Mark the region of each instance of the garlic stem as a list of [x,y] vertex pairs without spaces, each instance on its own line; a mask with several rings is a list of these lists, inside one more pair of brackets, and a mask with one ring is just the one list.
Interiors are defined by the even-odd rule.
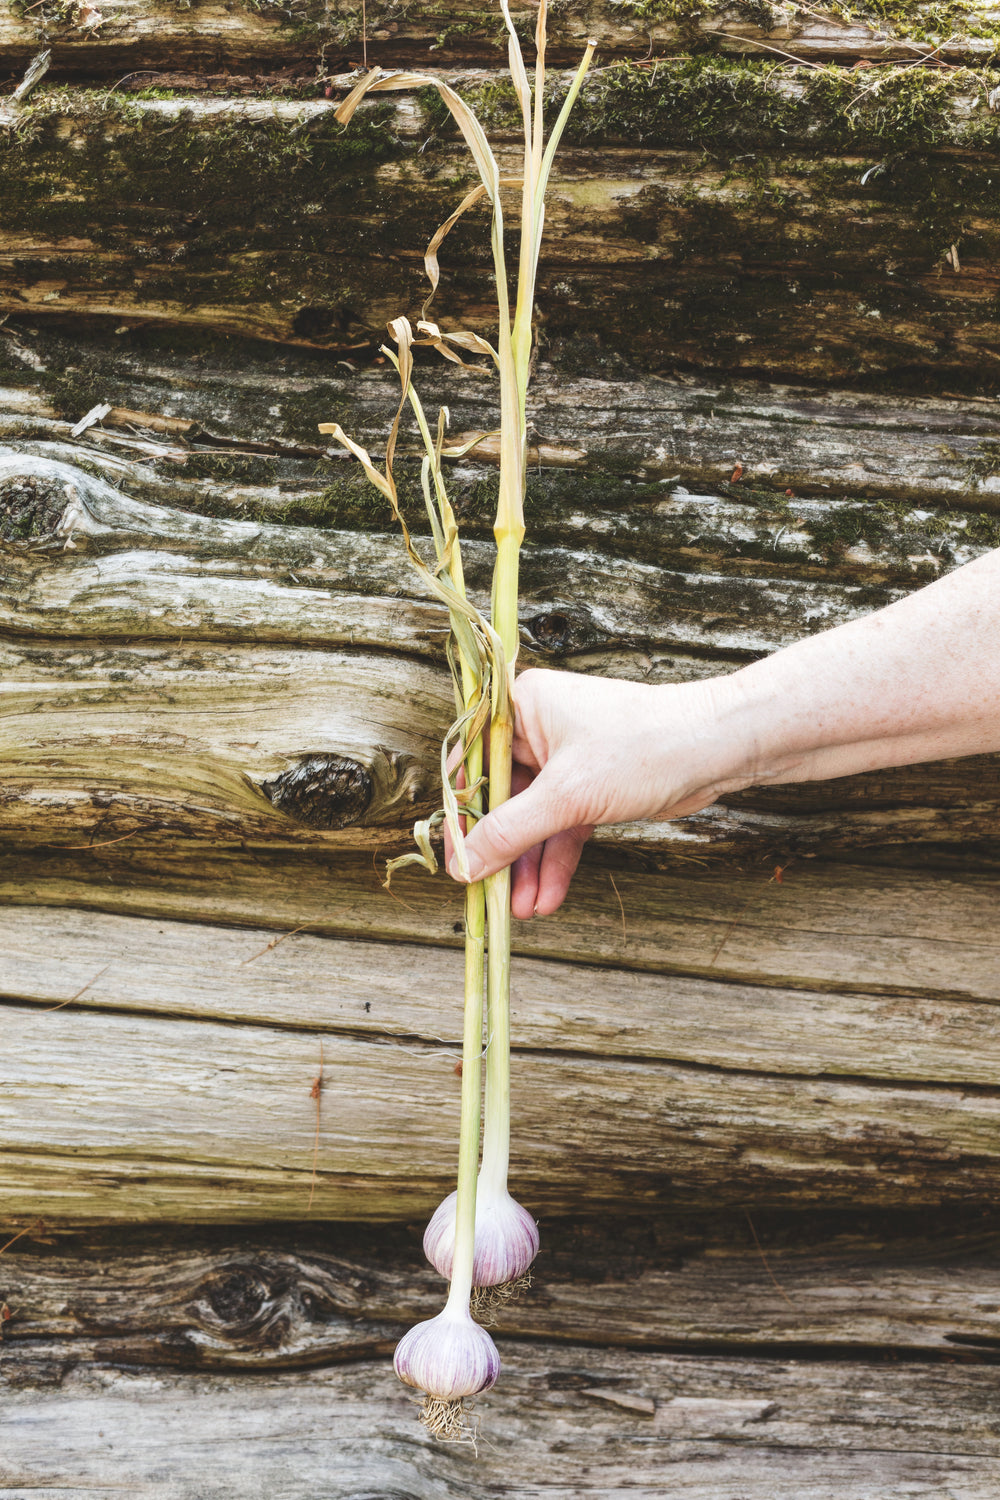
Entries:
[[477,1182],[479,1159],[481,1113],[481,1070],[483,1023],[483,979],[485,936],[485,905],[483,884],[478,882],[467,888],[465,904],[465,983],[460,1134],[457,1186],[455,1248],[447,1307],[456,1311],[468,1309],[473,1283]]

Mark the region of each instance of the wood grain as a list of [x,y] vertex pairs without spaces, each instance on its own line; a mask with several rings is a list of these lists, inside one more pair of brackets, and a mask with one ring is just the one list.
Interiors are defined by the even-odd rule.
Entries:
[[[739,874],[701,871],[693,864],[682,873],[608,869],[591,859],[577,875],[568,901],[556,916],[514,922],[513,949],[518,955],[721,980],[828,991],[988,1001],[997,999],[996,876],[805,862],[775,883],[770,869]],[[153,831],[102,848],[6,851],[0,878],[0,900],[7,906],[38,905],[269,929],[275,935],[306,926],[312,934],[460,947],[461,890],[446,879],[401,872],[390,895],[382,890],[380,872],[368,854],[216,845],[207,860],[204,845]]]
[[[977,512],[996,507],[1000,478],[983,459],[1000,430],[994,401],[786,387],[768,382],[640,377],[629,370],[610,380],[591,368],[567,376],[542,357],[528,394],[536,441],[528,477],[529,496],[539,493],[538,468],[568,467],[579,473],[613,464],[611,486],[628,506],[635,479],[694,487],[700,506],[741,466],[744,476],[726,495],[746,520],[755,512],[741,497],[772,491],[772,506],[809,517],[810,510],[784,504],[788,487],[793,497],[884,499]],[[395,379],[384,370],[277,366],[249,347],[227,364],[211,346],[199,352],[198,381],[191,381],[189,359],[160,347],[152,359],[123,335],[112,366],[94,337],[78,332],[70,343],[50,329],[8,324],[0,329],[0,347],[8,362],[0,380],[0,436],[22,450],[70,460],[79,453],[114,485],[127,480],[128,494],[177,504],[185,492],[202,498],[207,489],[215,503],[280,511],[294,479],[300,492],[323,491],[332,475],[316,472],[317,422],[337,416],[368,450],[380,454],[396,407]],[[449,406],[454,432],[491,431],[499,419],[492,381],[428,365],[419,372],[419,387],[427,407]],[[79,359],[86,389],[73,392],[77,403],[109,397],[117,404],[102,424],[69,441],[69,428],[87,409],[74,404],[71,422],[57,419],[51,388],[64,363]],[[212,448],[212,435],[239,442],[245,461],[253,453],[268,455],[279,490],[225,472],[225,450]],[[576,508],[548,493],[535,504],[531,521],[552,538],[554,521],[570,527],[574,510],[609,509],[578,482]],[[196,466],[214,454],[219,472],[209,485]],[[27,447],[32,435],[50,445],[41,451]],[[143,457],[146,464],[125,464],[115,455]],[[296,446],[313,450],[295,467]],[[55,396],[60,404],[72,398],[67,390]],[[702,508],[700,533],[711,517]],[[135,420],[115,416],[127,407]]]
[[[9,1000],[169,1017],[251,1023],[381,1042],[416,1040],[460,1049],[461,950],[314,937],[302,932],[282,940],[263,928],[253,931],[44,908],[14,907],[3,912],[4,952],[0,956],[0,993]],[[678,1061],[751,1073],[1000,1087],[1000,1016],[996,1004],[815,991],[632,972],[518,957],[512,975],[512,1043],[519,1052]]]
[[[4,647],[5,711],[0,746],[7,772],[2,824],[8,841],[73,846],[166,827],[173,834],[280,841],[300,831],[305,843],[327,843],[330,830],[396,828],[433,804],[440,741],[452,712],[445,673],[404,656],[440,661],[446,616],[411,572],[393,536],[197,515],[134,499],[73,463],[9,449],[0,458],[8,563],[0,594],[0,625],[33,643]],[[701,672],[791,640],[898,596],[919,557],[900,555],[897,539],[869,553],[864,582],[853,582],[859,562],[833,569],[831,581],[800,580],[794,567],[740,555],[748,538],[760,538],[733,501],[687,496],[634,512],[635,539],[608,543],[608,512],[556,513],[547,523],[556,545],[535,544],[525,559],[522,637],[526,661],[547,659],[660,680],[689,678],[701,651]],[[708,859],[739,862],[923,846],[992,856],[996,804],[977,761],[963,803],[795,814],[741,803],[658,829],[630,826],[601,836],[648,864]],[[488,584],[487,545],[475,535],[466,546],[467,575],[484,609]],[[65,639],[103,641],[73,654],[73,675],[83,690],[67,698]],[[947,556],[951,563],[979,554],[956,520]],[[836,505],[802,502],[816,527],[836,521]],[[798,516],[789,545],[794,556],[809,544]],[[117,752],[109,776],[107,745]]]
[[[677,108],[666,61],[661,75],[636,73],[629,86],[642,92],[604,120],[604,74],[591,82],[596,122],[561,153],[547,211],[547,244],[537,283],[547,339],[576,368],[613,349],[639,369],[665,374],[679,368],[824,382],[903,383],[918,369],[938,392],[962,383],[987,395],[995,389],[997,225],[985,162],[993,145],[981,83],[942,102],[927,130],[916,128],[903,100],[902,137],[865,134],[842,99],[827,122],[812,94],[814,69],[757,65],[750,110],[740,112],[724,73],[707,84],[708,127]],[[350,152],[333,117],[336,99],[154,98],[100,106],[101,130],[93,130],[94,100],[58,96],[27,123],[16,105],[0,115],[19,152],[19,180],[0,187],[0,309],[35,319],[100,320],[111,327],[174,328],[261,339],[303,349],[377,353],[388,318],[417,311],[426,293],[421,265],[426,242],[456,206],[455,181],[469,181],[469,160],[416,98],[379,107],[363,143]],[[482,238],[460,230],[449,242],[448,319],[490,333],[496,312],[483,280]],[[512,123],[501,107],[493,131],[501,174],[518,171]],[[941,170],[961,172],[963,199],[942,203],[933,193]],[[495,68],[451,76],[467,92],[495,89]],[[655,124],[638,144],[626,125],[640,109],[654,112]],[[726,100],[717,162],[702,149]],[[58,182],[63,190],[39,211],[40,184]],[[240,195],[224,187],[229,167],[241,173]],[[339,96],[354,80],[350,70],[330,84]],[[943,259],[961,241],[960,272]],[[792,113],[768,135],[772,111]],[[962,133],[983,116],[986,135]]]
[[[962,1354],[996,1359],[998,1329],[995,1287],[998,1238],[996,1215],[919,1213],[771,1213],[755,1208],[697,1216],[681,1213],[543,1220],[530,1291],[507,1304],[499,1317],[502,1336],[547,1343],[816,1358],[852,1353],[937,1358]],[[409,1323],[436,1314],[443,1282],[422,1256],[420,1224],[401,1227],[326,1223],[207,1231],[196,1226],[67,1232],[51,1225],[29,1232],[6,1251],[0,1271],[0,1299],[8,1305],[0,1377],[13,1384],[46,1383],[83,1365],[261,1372],[349,1362],[388,1352]]]
[[[104,0],[101,25],[88,27],[53,8],[5,13],[0,24],[0,61],[11,67],[27,59],[44,41],[53,48],[53,75],[99,75],[128,66],[188,71],[194,76],[247,69],[266,75],[298,63],[306,76],[321,43],[362,55],[361,30],[353,0],[337,0],[323,7],[307,4],[256,7],[201,4],[188,11],[137,0]],[[791,6],[770,7],[770,24],[755,20],[724,3],[706,7],[680,24],[604,0],[577,0],[555,9],[549,22],[550,52],[555,59],[571,61],[587,34],[599,38],[602,56],[644,56],[713,45],[723,53],[755,55],[770,47],[808,61],[911,60],[930,52],[933,44],[897,36],[890,23],[849,22],[816,9],[804,13]],[[496,53],[498,22],[493,8],[465,0],[427,0],[414,11],[373,0],[368,17],[367,50],[371,59],[392,66],[403,61],[433,63],[441,52],[450,67],[459,59],[491,61]],[[949,62],[974,62],[990,56],[990,39],[968,34],[958,14],[936,53]],[[998,13],[990,7],[969,7],[970,20],[995,26]],[[531,10],[513,5],[513,13],[522,27],[531,21]]]
[[504,1341],[502,1383],[476,1405],[482,1422],[479,1456],[470,1448],[432,1444],[416,1424],[414,1404],[383,1361],[298,1374],[273,1374],[235,1385],[228,1377],[85,1371],[68,1377],[57,1390],[8,1394],[0,1475],[11,1500],[50,1495],[79,1500],[107,1484],[108,1470],[134,1494],[159,1500],[260,1493],[291,1500],[318,1488],[333,1500],[390,1495],[415,1500],[454,1500],[486,1487],[517,1500],[629,1494],[647,1500],[669,1491],[690,1500],[749,1495],[755,1500],[897,1500],[902,1493],[923,1500],[988,1500],[1000,1474],[994,1419],[995,1372],[991,1369],[716,1359],[530,1347]]
[[[68,1009],[46,1010],[10,1003],[5,1010],[10,1049],[1,1113],[0,1189],[10,1215],[94,1222],[120,1219],[225,1222],[316,1216],[390,1219],[430,1210],[449,1187],[458,1128],[458,1090],[454,1050],[436,1044],[319,1032],[306,1035],[272,1027]],[[515,1066],[513,1172],[518,1192],[539,1212],[594,1212],[655,1202],[893,1204],[997,1201],[999,1090],[791,1076],[564,1052],[525,1052]],[[309,1089],[319,1069],[322,1039],[325,1080],[315,1187],[312,1182],[316,1113]]]

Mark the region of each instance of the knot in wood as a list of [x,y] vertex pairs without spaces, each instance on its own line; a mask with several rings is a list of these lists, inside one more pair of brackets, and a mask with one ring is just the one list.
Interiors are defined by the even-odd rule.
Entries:
[[334,755],[316,755],[307,757],[261,786],[262,791],[276,809],[316,829],[337,830],[358,822],[368,809],[373,795],[372,779],[368,769],[357,761]]
[[249,1267],[231,1266],[218,1269],[204,1289],[204,1296],[213,1314],[231,1333],[249,1330],[262,1319],[270,1299],[271,1290],[268,1284]]
[[569,643],[571,628],[571,622],[568,616],[561,612],[553,611],[538,614],[528,622],[528,628],[536,644],[542,649],[557,653],[565,650]]
[[60,481],[48,481],[34,475],[7,475],[0,482],[0,541],[27,542],[38,537],[54,535],[67,504],[64,484]]

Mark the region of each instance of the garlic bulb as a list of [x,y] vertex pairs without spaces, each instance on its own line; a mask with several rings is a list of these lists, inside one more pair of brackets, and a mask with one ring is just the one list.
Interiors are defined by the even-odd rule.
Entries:
[[[527,1210],[517,1203],[505,1188],[492,1191],[480,1180],[476,1203],[475,1244],[472,1281],[475,1286],[494,1286],[515,1281],[525,1274],[538,1252],[540,1243],[537,1225]],[[451,1278],[455,1237],[456,1196],[454,1192],[443,1200],[431,1219],[424,1234],[423,1247],[428,1260],[445,1279]]]
[[411,1328],[397,1346],[394,1356],[394,1369],[400,1380],[443,1402],[459,1401],[492,1387],[501,1371],[499,1355],[491,1337],[468,1313],[446,1306],[442,1313]]

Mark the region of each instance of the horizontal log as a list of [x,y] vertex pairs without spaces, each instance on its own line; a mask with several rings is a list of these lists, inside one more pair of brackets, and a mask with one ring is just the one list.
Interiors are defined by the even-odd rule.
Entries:
[[[0,957],[0,991],[6,999],[43,1005],[277,1026],[379,1041],[414,1039],[460,1049],[462,961],[460,950],[320,938],[302,932],[282,941],[263,929],[248,931],[96,913],[24,907],[4,911],[5,951]],[[629,972],[627,948],[619,971],[517,956],[512,973],[512,1043],[519,1051],[665,1060],[773,1074],[1000,1087],[1000,1018],[994,1005],[967,1001],[824,992],[661,975]],[[329,974],[336,973],[335,999],[330,996]]]
[[[329,845],[330,832],[351,829],[334,843],[367,842],[431,809],[451,695],[442,669],[407,663],[399,653],[441,659],[446,617],[410,572],[396,538],[199,516],[135,501],[75,465],[10,451],[0,462],[0,495],[10,559],[0,594],[0,623],[32,642],[3,648],[6,713],[0,739],[7,779],[0,824],[7,842],[73,846],[154,833]],[[525,559],[522,637],[526,660],[552,658],[592,668],[621,647],[642,658],[624,671],[651,680],[676,680],[723,668],[717,654],[767,649],[896,596],[887,586],[674,573],[628,555],[636,550],[692,565],[679,544],[707,510],[721,561],[735,567],[749,530],[730,501],[675,496],[635,520],[642,546],[614,556],[536,545]],[[715,809],[679,824],[628,827],[602,837],[653,864],[704,858],[741,862],[925,845],[991,861],[996,801],[995,766],[988,760],[971,762],[945,804],[901,807],[890,797],[875,809],[846,810],[836,797],[823,810],[795,813],[795,800]],[[602,537],[610,524],[609,512],[571,512],[566,504],[545,525],[562,541]],[[486,607],[489,553],[474,536],[466,551],[467,577]],[[108,643],[73,656],[80,693],[67,700],[65,642],[91,638]],[[900,577],[896,539],[872,558],[878,576]],[[975,555],[959,523],[951,528],[951,559]],[[826,525],[831,510],[804,503]]]
[[[833,564],[808,502],[900,501],[934,511],[934,536],[919,536],[919,518],[892,510],[869,510],[866,527],[854,510],[855,532],[891,531],[906,519],[915,532],[908,550],[898,535],[895,551],[926,552],[971,523],[949,512],[994,512],[1000,487],[993,449],[1000,440],[1000,422],[993,401],[887,397],[736,382],[722,386],[653,378],[609,381],[580,374],[569,377],[543,363],[531,387],[528,507],[532,523],[552,539],[572,536],[574,510],[596,511],[605,531],[615,501],[647,511],[653,493],[635,485],[693,488],[703,509],[725,497],[746,518],[760,512],[800,522],[811,534],[811,553]],[[83,380],[58,374],[59,365],[75,354],[88,365],[102,357],[94,344],[0,330],[0,355],[8,355],[6,383],[0,386],[0,438],[20,452],[71,463],[79,458],[136,497],[197,509],[211,505],[277,519],[298,502],[306,519],[309,496],[322,497],[322,515],[372,527],[380,511],[339,451],[319,448],[318,422],[335,417],[375,456],[381,453],[398,403],[393,381],[385,371],[357,369],[317,379],[305,364],[289,376],[240,351],[249,369],[203,368],[194,389],[184,361],[163,352],[154,364],[123,349],[113,377],[96,369]],[[499,415],[493,382],[426,366],[416,377],[426,407],[448,406],[455,436],[492,431]],[[495,445],[486,439],[461,463],[447,468],[466,526],[482,521],[470,490],[496,467]],[[119,406],[75,440],[69,430],[98,397],[131,401],[133,410]],[[406,460],[415,457],[414,438],[404,425],[399,450]],[[850,527],[844,525],[840,550],[851,545]]]
[[[997,1224],[978,1214],[945,1227],[918,1215],[784,1215],[734,1212],[727,1215],[545,1220],[529,1293],[508,1302],[498,1316],[502,1336],[561,1343],[755,1354],[865,1352],[947,1357],[962,1349],[990,1357],[997,1347],[994,1276]],[[85,1364],[262,1372],[353,1361],[388,1352],[410,1322],[433,1316],[440,1304],[442,1281],[422,1255],[419,1229],[330,1224],[207,1235],[196,1228],[69,1232],[52,1227],[30,1230],[7,1251],[0,1272],[0,1296],[12,1314],[4,1325],[3,1377],[18,1386],[51,1378],[63,1353],[74,1370]]]
[[319,1489],[332,1500],[391,1495],[416,1500],[458,1500],[474,1489],[549,1500],[628,1495],[650,1500],[669,1492],[700,1500],[736,1493],[757,1500],[791,1500],[835,1494],[843,1500],[895,1500],[901,1493],[928,1500],[950,1493],[964,1500],[991,1500],[1000,1472],[993,1416],[995,1370],[838,1362],[810,1366],[799,1363],[550,1349],[504,1341],[502,1382],[478,1403],[480,1444],[434,1444],[416,1425],[413,1397],[400,1388],[386,1360],[308,1373],[274,1374],[235,1384],[230,1377],[80,1371],[55,1390],[12,1391],[7,1395],[2,1476],[10,1500],[83,1500],[112,1481],[145,1500],[194,1500],[208,1492],[233,1500],[253,1485],[282,1500]]
[[[0,823],[7,838],[63,842],[96,840],[95,820],[118,825],[122,816],[135,828],[212,839],[238,837],[328,847],[330,833],[367,828],[370,847],[432,809],[439,794],[440,739],[453,707],[444,674],[397,657],[368,653],[222,650],[206,655],[195,648],[111,650],[60,645],[0,653],[11,674],[4,685],[0,759],[4,766],[4,795]],[[73,659],[75,690],[68,700],[66,690],[67,650]]]
[[[138,837],[148,859],[153,848],[175,848],[178,838],[202,844],[202,858],[212,863],[217,842],[243,841],[328,854],[347,848],[377,849],[406,838],[415,818],[428,816],[440,799],[440,745],[453,711],[445,672],[377,651],[298,651],[240,646],[96,646],[55,642],[0,646],[4,677],[0,756],[4,771],[0,834],[8,848],[95,851]],[[756,869],[813,857],[913,859],[922,851],[985,870],[996,868],[1000,762],[991,756],[909,770],[868,785],[868,778],[848,778],[838,785],[745,794],[676,822],[624,824],[597,831],[596,844],[646,869],[719,866]],[[67,652],[76,688],[67,696]]]
[[[446,614],[410,566],[397,537],[201,517],[134,502],[76,466],[0,448],[0,471],[9,562],[0,623],[22,635],[237,639],[250,628],[258,641],[419,649],[442,638]],[[806,529],[863,524],[863,513],[803,502],[783,526],[750,520],[737,503],[680,491],[651,505],[644,495],[629,517],[639,534],[586,553],[579,544],[599,545],[611,528],[610,510],[558,515],[538,528],[576,546],[533,544],[523,558],[522,638],[529,652],[557,658],[610,647],[729,653],[745,659],[888,603],[910,587],[989,550],[988,543],[970,538],[966,518],[936,526],[939,554],[906,554],[908,521],[858,540],[842,569],[803,579],[801,558],[813,540]],[[472,534],[464,549],[470,594],[486,607],[493,551]],[[418,601],[409,629],[399,599]],[[788,533],[784,563],[778,550]]]
[[[514,923],[513,951],[527,956],[717,980],[824,991],[993,1001],[998,998],[995,922],[995,876],[804,862],[776,881],[771,872],[708,872],[690,862],[681,874],[602,868],[592,857],[577,876],[568,901],[556,916]],[[204,844],[137,833],[133,837],[80,850],[5,848],[0,869],[0,900],[6,905],[38,905],[267,929],[278,935],[306,927],[312,934],[457,947],[461,933],[461,891],[448,880],[402,871],[387,894],[371,854],[216,844],[209,860]]]
[[[50,4],[6,13],[0,22],[0,69],[24,63],[43,43],[51,48],[53,75],[100,75],[125,68],[189,69],[197,81],[214,70],[252,68],[265,76],[284,66],[313,63],[320,45],[391,66],[414,62],[451,68],[461,61],[494,61],[501,39],[498,7],[483,0],[425,0],[417,10],[402,10],[390,3],[371,3],[365,37],[353,0],[239,8],[207,2],[187,10],[135,0],[104,0],[97,23],[87,13]],[[1000,35],[1000,12],[974,3],[927,15],[901,5],[893,18],[875,22],[860,15],[828,14],[787,4],[763,6],[758,14],[732,3],[710,3],[684,10],[679,19],[673,8],[611,0],[578,0],[554,9],[549,21],[550,57],[569,62],[589,34],[599,39],[602,57],[662,54],[711,45],[723,53],[792,56],[808,61],[912,61],[931,54],[951,63],[990,60]],[[532,11],[516,4],[511,8],[522,30],[531,25]]]
[[[787,499],[905,501],[918,507],[995,511],[1000,484],[993,450],[1000,439],[1000,420],[993,400],[825,391],[735,380],[712,383],[621,374],[602,379],[597,355],[589,368],[564,373],[542,358],[529,391],[532,443],[528,479],[532,526],[551,526],[555,509],[563,526],[571,506],[552,493],[555,467],[573,470],[563,478],[591,507],[600,503],[587,487],[587,474],[607,475],[607,508],[632,499],[632,483],[666,481],[717,496],[739,466],[740,481],[720,493],[799,514]],[[176,352],[162,343],[151,350],[121,331],[111,362],[100,339],[10,320],[0,328],[0,440],[71,463],[80,454],[113,484],[126,482],[129,495],[197,510],[191,497],[277,520],[293,494],[323,493],[324,515],[348,517],[370,529],[380,510],[347,499],[351,465],[339,459],[318,469],[318,423],[335,418],[374,454],[381,454],[397,403],[395,376],[348,360],[331,366],[305,354],[266,359],[253,345],[227,350],[209,342]],[[416,372],[425,407],[450,409],[452,433],[490,432],[499,422],[494,382],[428,362]],[[102,422],[70,441],[69,429],[99,401],[113,406]],[[481,476],[492,455],[486,443],[449,474]],[[457,502],[467,524],[476,518],[476,506],[459,485]],[[400,452],[413,453],[413,440],[404,422]],[[198,381],[191,380],[191,357],[198,359]]]
[[[659,373],[685,367],[871,384],[918,378],[930,389],[996,390],[996,207],[988,173],[996,131],[981,83],[938,76],[915,101],[912,69],[873,84],[849,70],[825,86],[809,68],[786,72],[748,61],[743,81],[712,59],[597,74],[586,94],[551,192],[538,297],[549,345],[572,369],[606,350]],[[375,351],[388,318],[417,310],[426,293],[421,260],[427,239],[455,206],[454,180],[469,175],[469,164],[419,98],[377,105],[344,135],[333,119],[334,101],[153,99],[73,104],[60,95],[3,118],[19,168],[0,181],[0,309],[24,315],[115,319],[113,326],[205,328],[314,349]],[[496,313],[483,287],[484,225],[471,221],[450,236],[440,315],[490,332]],[[459,80],[495,125],[501,171],[516,169],[510,105],[491,72]],[[943,170],[962,183],[950,207],[936,190]],[[239,174],[241,194],[226,190],[231,174]]]
[[[996,511],[1000,487],[993,451],[1000,439],[1000,423],[993,402],[908,400],[737,383],[725,388],[653,379],[609,382],[582,375],[569,379],[542,365],[532,388],[531,419],[538,438],[530,452],[527,507],[532,533],[566,545],[642,545],[645,554],[691,567],[717,556],[724,567],[754,546],[761,564],[845,575],[924,571],[930,557],[952,562],[969,540],[994,545],[1000,538],[987,513]],[[382,371],[360,371],[318,381],[303,373],[287,376],[253,361],[240,379],[221,365],[205,370],[193,390],[183,361],[162,354],[155,366],[124,353],[115,380],[95,372],[86,386],[52,368],[68,358],[99,359],[94,346],[17,339],[0,329],[0,352],[10,351],[13,382],[0,387],[0,438],[13,453],[84,466],[138,499],[194,511],[379,530],[381,509],[349,462],[316,446],[318,420],[336,416],[368,451],[379,457],[397,405],[392,381]],[[448,406],[456,432],[490,431],[499,420],[492,384],[430,368],[417,374],[426,407]],[[464,531],[476,534],[488,519],[481,489],[495,457],[486,443],[447,472]],[[126,425],[93,426],[75,440],[69,430],[96,398],[125,397],[141,408]],[[403,429],[401,474],[406,492],[414,439]],[[56,417],[51,387],[69,420]]]
[[[388,1046],[325,1035],[322,1061],[327,1089],[315,1148],[316,1110],[309,1091],[320,1066],[319,1041],[268,1028],[90,1013],[43,1012],[9,1005],[8,1022],[20,1052],[6,1072],[0,1181],[8,1214],[68,1221],[155,1220],[226,1222],[305,1217],[392,1219],[429,1212],[448,1189],[458,1128],[458,1089],[453,1052],[404,1043]],[[604,1211],[655,1202],[865,1205],[996,1202],[998,1091],[900,1087],[727,1073],[724,1087],[715,1073],[674,1065],[525,1054],[515,1066],[513,1172],[517,1192],[535,1212]]]
[[[0,605],[0,627],[22,635],[116,638],[239,640],[251,629],[257,642],[418,648],[433,641],[440,657],[447,615],[412,570],[397,538],[183,516],[127,500],[74,466],[0,450],[0,481],[5,488],[8,534],[37,546],[10,549]],[[591,555],[580,550],[536,545],[524,554],[521,604],[527,646],[555,658],[612,646],[758,654],[890,602],[903,592],[884,580],[823,586],[810,581],[674,572],[626,555]],[[470,595],[486,608],[494,548],[471,539],[464,551]],[[959,543],[963,560],[988,549]],[[414,622],[399,599],[419,601]],[[61,539],[60,546],[42,551],[36,543]]]

